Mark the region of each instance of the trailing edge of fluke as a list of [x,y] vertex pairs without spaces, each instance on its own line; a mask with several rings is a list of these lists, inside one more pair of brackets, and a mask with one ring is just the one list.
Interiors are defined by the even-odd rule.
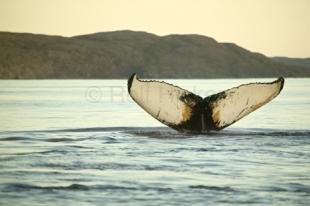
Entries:
[[201,133],[216,130],[220,130],[232,124],[275,98],[282,90],[284,84],[284,80],[283,76],[272,82],[264,83],[251,83],[238,86],[207,97],[203,98],[177,86],[162,81],[146,80],[140,80],[135,73],[128,80],[128,91],[133,100],[147,112],[156,119],[168,126],[179,131]]

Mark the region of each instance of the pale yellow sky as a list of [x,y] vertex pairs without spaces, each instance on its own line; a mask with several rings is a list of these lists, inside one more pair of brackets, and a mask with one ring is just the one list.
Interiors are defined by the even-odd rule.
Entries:
[[176,33],[181,34],[196,33],[212,37],[221,42],[233,42],[252,51],[259,52],[269,56],[310,57],[310,0],[192,0],[68,0],[0,0],[0,31],[25,32],[69,36],[106,31],[122,30],[126,29],[144,31],[161,35]]

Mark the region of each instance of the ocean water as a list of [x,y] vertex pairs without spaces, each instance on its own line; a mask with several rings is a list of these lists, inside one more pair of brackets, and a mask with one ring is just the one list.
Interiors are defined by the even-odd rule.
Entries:
[[[224,205],[309,205],[310,201],[310,79],[287,79],[284,88],[279,96],[268,104],[222,131],[203,135],[183,134],[166,127],[150,116],[131,100],[127,93],[126,80],[0,80],[0,205]],[[215,80],[166,80],[172,83],[204,96],[244,83],[259,81],[268,81],[272,79],[219,79]]]

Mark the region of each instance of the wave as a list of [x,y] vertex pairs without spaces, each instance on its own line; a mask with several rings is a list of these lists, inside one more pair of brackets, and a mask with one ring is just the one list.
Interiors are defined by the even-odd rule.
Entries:
[[0,138],[0,141],[20,141],[31,140],[34,138],[19,136],[10,136],[8,137]]
[[173,189],[166,187],[159,187],[139,186],[133,186],[129,187],[129,186],[108,185],[92,185],[76,184],[72,184],[65,186],[41,186],[29,184],[14,183],[4,184],[2,191],[7,192],[17,192],[33,190],[53,191],[57,191],[57,190],[61,191],[65,190],[74,191],[98,190],[138,190],[143,191],[147,190],[164,191],[170,191]]
[[[1,192],[22,192],[31,190],[52,191],[80,191],[95,190],[99,191],[118,190],[128,190],[147,191],[170,192],[176,189],[168,187],[156,187],[141,185],[130,186],[114,185],[97,185],[75,184],[71,184],[64,186],[65,185],[54,186],[56,185],[50,186],[43,186],[31,184],[15,183],[1,184]],[[289,183],[286,188],[280,187],[258,188],[257,187],[256,191],[261,192],[284,192],[301,193],[306,195],[310,195],[310,189],[306,186],[301,184]],[[205,190],[217,192],[233,193],[237,193],[242,191],[228,186],[219,186],[197,185],[191,185],[184,189],[197,190]],[[177,189],[181,189],[183,188],[179,188]]]
[[96,139],[100,138],[107,143],[116,143],[117,139],[110,135],[100,136],[88,135],[87,137],[83,137],[77,138],[74,134],[73,137],[56,137],[38,138],[37,135],[41,136],[45,134],[49,134],[74,133],[78,133],[103,132],[111,132],[115,133],[114,136],[118,136],[120,134],[127,134],[137,136],[143,136],[153,138],[167,139],[174,138],[172,139],[178,138],[209,137],[209,138],[216,137],[251,137],[249,138],[258,137],[304,137],[308,138],[310,135],[310,130],[292,130],[270,129],[258,129],[254,128],[250,129],[239,128],[235,128],[201,134],[183,133],[174,130],[167,127],[96,127],[94,128],[80,128],[72,129],[50,130],[36,130],[28,131],[8,132],[4,132],[0,133],[0,141],[33,141],[56,142],[70,142],[83,141],[92,139]]
[[14,183],[10,183],[12,184],[6,184],[3,189],[3,191],[10,192],[14,191],[15,192],[19,191],[38,190],[88,190],[90,189],[88,186],[80,184],[73,184],[66,186],[40,186],[28,184]]
[[6,137],[0,137],[0,141],[34,141],[51,142],[72,142],[83,141],[88,140],[93,138],[92,136],[83,138],[73,138],[61,137],[51,138],[49,137],[45,138],[29,137],[17,136],[19,137],[13,136],[10,136]]
[[[66,186],[40,186],[31,184],[12,183],[8,184],[5,184],[1,191],[6,192],[17,192],[33,190],[54,191],[76,191],[99,190],[135,190],[144,191],[151,190],[163,192],[173,191],[173,189],[169,187],[162,187],[140,186],[130,186],[108,185],[96,185],[74,184],[70,184]],[[240,192],[240,191],[228,186],[219,186],[197,185],[190,185],[186,188],[196,190],[204,190],[220,192],[233,193]],[[294,188],[287,189],[278,187],[271,187],[273,188],[258,189],[258,191],[283,192],[300,192],[309,194],[309,188],[304,188],[306,187],[296,189]]]
[[[13,183],[5,185],[3,190],[7,192],[10,191],[14,191],[14,192],[18,191],[39,190],[69,190],[73,191],[96,190],[141,190],[145,191],[146,190],[167,191],[171,191],[174,189],[167,187],[162,187],[140,186],[135,186],[127,187],[129,186],[107,185],[94,185],[76,184],[72,184],[65,186],[41,186],[29,184]],[[202,189],[215,191],[230,192],[237,192],[236,190],[230,187],[211,186],[201,185],[191,185],[187,187],[190,189]]]
[[236,192],[236,190],[230,187],[224,187],[214,186],[198,185],[191,185],[193,186],[189,186],[189,188],[194,189],[199,189],[212,190],[216,191],[231,192]]
[[159,128],[149,128],[146,127],[142,128],[132,128],[129,130],[120,131],[122,132],[136,135],[141,136],[145,136],[153,138],[182,138],[205,137],[248,137],[264,137],[268,136],[273,137],[310,137],[310,130],[292,130],[270,129],[248,129],[240,128],[228,129],[220,131],[214,131],[206,133],[199,134],[187,133],[183,133],[175,131],[169,128],[157,127]]
[[[146,128],[153,129],[161,128],[162,129],[166,129],[165,127],[92,127],[88,128],[73,128],[63,129],[39,130],[33,130],[15,131],[5,131],[5,133],[10,132],[23,133],[27,132],[34,133],[42,133],[40,132],[47,133],[53,133],[72,132],[103,132],[108,131],[106,132],[119,131],[129,131]],[[166,128],[168,129],[170,128]]]

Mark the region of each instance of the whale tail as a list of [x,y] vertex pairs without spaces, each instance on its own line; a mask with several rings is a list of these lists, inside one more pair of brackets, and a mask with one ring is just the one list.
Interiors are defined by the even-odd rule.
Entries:
[[128,79],[128,91],[133,100],[147,112],[156,119],[168,126],[179,131],[194,132],[207,132],[213,130],[220,130],[232,124],[272,100],[279,94],[283,87],[284,83],[284,78],[280,77],[275,81],[267,83],[253,83],[241,85],[204,98],[179,87],[162,81],[146,80],[140,80],[135,73]]

